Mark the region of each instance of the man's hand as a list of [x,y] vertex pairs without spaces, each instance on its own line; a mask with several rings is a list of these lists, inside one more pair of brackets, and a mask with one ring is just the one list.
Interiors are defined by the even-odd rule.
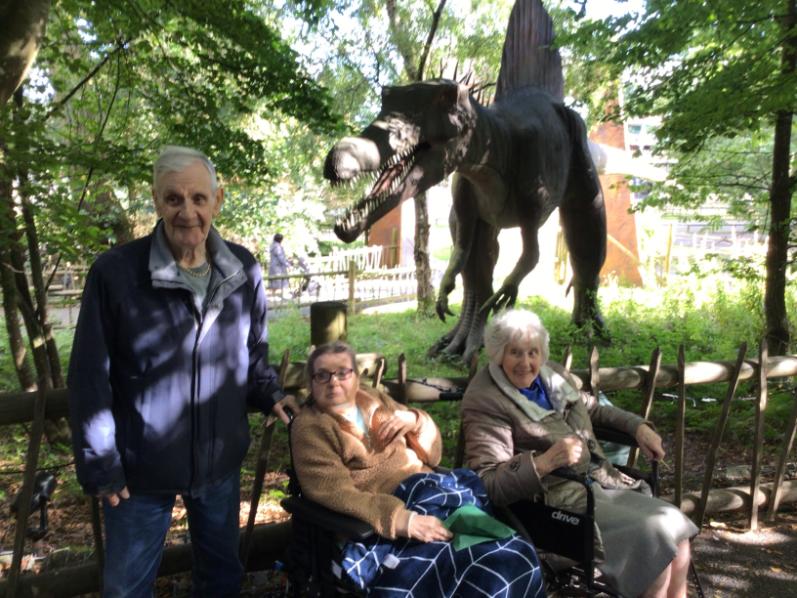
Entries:
[[543,477],[558,468],[573,465],[579,461],[585,449],[583,440],[577,436],[573,435],[559,440],[541,455],[534,458],[534,462],[539,476]]
[[438,517],[422,515],[416,513],[411,516],[409,523],[408,534],[410,538],[424,542],[445,541],[452,539],[453,535],[449,530],[445,528],[442,521]]
[[398,410],[388,419],[383,422],[379,427],[377,434],[378,440],[382,446],[386,446],[396,438],[405,435],[416,427],[418,423],[418,417],[413,411],[403,410]]
[[635,433],[635,438],[641,450],[649,460],[661,460],[665,457],[665,452],[663,448],[661,437],[649,426],[643,423],[637,429]]
[[118,506],[121,501],[130,497],[130,494],[126,486],[117,493],[98,494],[98,497],[102,499],[104,498],[112,508]]
[[290,418],[285,410],[287,408],[293,411],[294,415],[298,414],[301,408],[294,395],[287,395],[274,405],[271,413],[280,418],[286,425],[290,422]]

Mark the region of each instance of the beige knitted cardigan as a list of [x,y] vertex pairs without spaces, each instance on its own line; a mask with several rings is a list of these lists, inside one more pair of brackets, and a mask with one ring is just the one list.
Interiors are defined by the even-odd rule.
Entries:
[[382,422],[392,411],[408,409],[383,393],[363,388],[358,391],[356,400],[369,431],[365,437],[339,416],[321,411],[316,405],[310,404],[303,409],[292,424],[291,441],[294,467],[303,493],[306,497],[331,509],[366,521],[381,535],[390,539],[406,537],[410,511],[392,493],[404,478],[419,472],[428,472],[440,462],[442,447],[440,432],[431,417],[423,411],[411,409],[416,415],[418,422],[414,430],[404,436],[395,439],[380,450],[369,442]]

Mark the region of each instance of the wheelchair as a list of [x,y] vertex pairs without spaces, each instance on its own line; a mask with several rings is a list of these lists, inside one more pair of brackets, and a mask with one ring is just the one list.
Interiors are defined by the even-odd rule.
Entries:
[[[595,574],[595,550],[594,499],[589,478],[565,467],[551,473],[585,485],[587,493],[587,510],[580,514],[529,501],[523,501],[498,511],[498,516],[536,546],[543,567],[546,589],[553,596],[619,596]],[[345,595],[362,596],[363,592],[351,582],[343,572],[340,562],[341,548],[346,541],[364,541],[376,532],[364,521],[333,511],[304,497],[293,467],[292,455],[289,471],[289,496],[281,501],[283,508],[292,515],[292,538],[286,562],[291,595],[324,598]],[[644,473],[636,469],[615,465],[617,469],[634,478],[646,480],[655,497],[658,489],[658,463],[653,461],[649,472]],[[593,428],[599,440],[629,446],[637,446],[634,438],[616,430],[597,427]],[[290,447],[290,424],[288,430]]]
[[[594,513],[595,501],[589,476],[579,474],[569,468],[559,468],[549,474],[581,484],[586,489],[586,512],[579,513],[546,505],[542,502],[522,501],[509,505],[503,509],[501,514],[506,522],[534,544],[543,565],[547,592],[557,596],[590,596],[603,595],[615,597],[620,596],[595,573],[595,524]],[[658,461],[653,461],[648,472],[620,465],[614,465],[618,470],[635,479],[642,479],[650,486],[653,496],[658,496]],[[594,431],[599,440],[633,447],[638,445],[634,438],[620,431],[595,426]]]
[[[291,464],[287,471],[289,479],[288,490],[289,496],[281,500],[281,505],[291,516],[291,543],[287,551],[287,567],[290,596],[316,598],[328,598],[344,595],[364,595],[345,575],[340,564],[341,548],[346,541],[363,541],[375,533],[372,527],[362,520],[333,511],[305,497],[302,492],[293,464],[292,448],[291,453]],[[290,435],[293,418],[288,426],[288,446],[292,447]]]

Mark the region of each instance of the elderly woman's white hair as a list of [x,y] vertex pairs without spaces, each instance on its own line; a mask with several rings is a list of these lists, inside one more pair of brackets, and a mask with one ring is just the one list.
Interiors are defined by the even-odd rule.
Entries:
[[179,172],[191,164],[196,161],[200,161],[209,172],[211,180],[211,190],[215,193],[218,187],[217,175],[215,167],[209,158],[203,153],[195,149],[187,147],[174,145],[166,145],[162,150],[153,167],[153,186],[157,188],[158,181],[161,175],[168,172]]
[[549,353],[549,334],[536,313],[527,310],[514,309],[500,312],[486,326],[484,338],[485,349],[491,362],[500,365],[502,361],[506,345],[513,341],[538,347],[541,352],[542,362],[547,361]]

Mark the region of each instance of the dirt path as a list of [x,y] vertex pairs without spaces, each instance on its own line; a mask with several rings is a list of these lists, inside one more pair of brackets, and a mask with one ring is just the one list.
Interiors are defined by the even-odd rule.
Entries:
[[[797,510],[794,505],[786,505],[787,510],[779,514],[774,525],[762,524],[757,532],[746,531],[746,521],[736,516],[732,518],[725,517],[710,520],[693,544],[695,561],[707,598],[743,597],[772,598],[797,597]],[[690,596],[698,596],[693,592]]]

